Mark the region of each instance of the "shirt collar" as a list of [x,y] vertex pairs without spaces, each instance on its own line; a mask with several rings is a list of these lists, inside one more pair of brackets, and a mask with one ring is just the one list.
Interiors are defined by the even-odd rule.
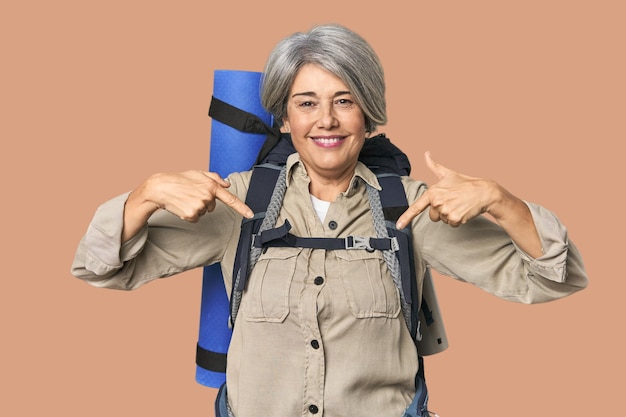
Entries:
[[[365,165],[359,161],[357,164],[353,177],[351,181],[351,186],[346,194],[352,194],[353,190],[356,189],[355,184],[358,184],[359,179],[365,182],[376,189],[380,191],[381,187],[375,174]],[[306,172],[298,153],[297,152],[290,155],[287,160],[286,165],[287,172],[286,185],[290,186],[291,179],[296,172],[300,172],[301,174],[306,176]]]

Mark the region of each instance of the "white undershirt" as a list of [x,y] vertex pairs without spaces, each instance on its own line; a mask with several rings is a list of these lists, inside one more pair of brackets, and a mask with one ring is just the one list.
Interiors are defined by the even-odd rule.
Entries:
[[317,198],[312,195],[310,195],[311,200],[315,211],[322,222],[323,222],[329,208],[330,204],[330,202],[321,200]]

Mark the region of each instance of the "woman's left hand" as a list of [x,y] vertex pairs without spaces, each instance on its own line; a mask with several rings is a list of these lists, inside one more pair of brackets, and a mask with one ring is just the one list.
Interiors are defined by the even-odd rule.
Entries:
[[401,228],[409,223],[424,210],[429,207],[429,216],[432,221],[441,221],[453,227],[458,226],[489,210],[493,203],[500,198],[502,192],[500,187],[492,181],[460,174],[444,166],[433,160],[429,152],[425,152],[425,161],[428,168],[434,173],[438,180],[435,184],[429,187],[407,210],[398,220],[398,227]]
[[536,258],[543,254],[541,243],[528,206],[520,199],[510,193],[496,182],[485,179],[471,177],[454,171],[434,161],[429,152],[425,152],[425,159],[426,164],[439,180],[427,189],[399,218],[396,226],[400,229],[406,226],[417,216],[429,207],[429,217],[433,222],[441,221],[453,227],[459,226],[484,213],[489,213],[519,246],[530,255]]

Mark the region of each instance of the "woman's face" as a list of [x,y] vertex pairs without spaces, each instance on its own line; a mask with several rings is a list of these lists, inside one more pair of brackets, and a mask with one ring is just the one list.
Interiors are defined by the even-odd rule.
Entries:
[[351,177],[366,136],[364,115],[362,110],[354,101],[351,93],[343,81],[329,72],[314,64],[307,64],[299,70],[291,87],[287,105],[287,116],[284,121],[284,129],[291,133],[294,146],[298,152],[310,176],[317,175],[330,180]]

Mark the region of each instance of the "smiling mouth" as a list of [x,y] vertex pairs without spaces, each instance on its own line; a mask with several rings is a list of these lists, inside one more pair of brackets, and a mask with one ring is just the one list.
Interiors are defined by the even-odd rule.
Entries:
[[340,136],[334,136],[332,137],[312,137],[311,139],[317,144],[324,147],[330,147],[335,146],[342,142],[345,138],[346,137]]

